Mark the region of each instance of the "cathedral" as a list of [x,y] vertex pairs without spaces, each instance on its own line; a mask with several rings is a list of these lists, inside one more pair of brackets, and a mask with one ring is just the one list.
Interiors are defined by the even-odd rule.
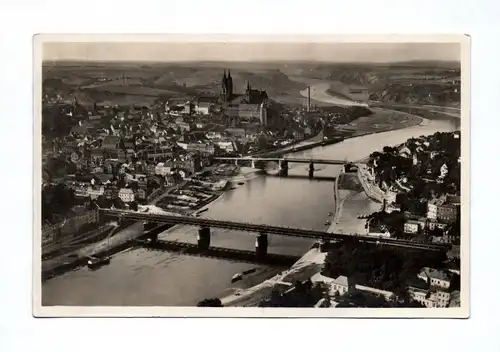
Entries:
[[223,103],[230,104],[260,104],[268,101],[268,96],[265,90],[252,89],[249,81],[247,81],[245,93],[243,94],[235,94],[233,88],[233,83],[230,71],[229,69],[226,76],[226,69],[224,71],[221,84],[222,86],[221,95],[221,99]]
[[250,82],[247,81],[245,93],[243,94],[236,94],[233,90],[233,83],[230,71],[228,68],[227,75],[225,70],[222,78],[221,87],[221,94],[220,98],[225,110],[226,115],[232,118],[249,120],[254,119],[258,119],[263,126],[267,126],[267,110],[269,98],[265,90],[252,89]]

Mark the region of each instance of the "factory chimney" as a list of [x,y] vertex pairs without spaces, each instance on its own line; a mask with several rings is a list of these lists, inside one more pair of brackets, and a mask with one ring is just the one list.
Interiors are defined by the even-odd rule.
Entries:
[[310,86],[308,86],[307,90],[308,94],[307,103],[307,111],[309,112],[311,110],[310,95]]

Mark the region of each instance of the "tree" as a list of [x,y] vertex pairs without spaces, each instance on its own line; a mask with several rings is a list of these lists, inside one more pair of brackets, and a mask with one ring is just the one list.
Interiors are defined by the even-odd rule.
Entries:
[[134,211],[137,211],[138,210],[138,206],[137,202],[133,201],[135,202],[131,202],[129,205],[130,209]]
[[199,302],[198,301],[197,307],[223,307],[221,300],[217,298],[213,298],[209,299],[205,299]]

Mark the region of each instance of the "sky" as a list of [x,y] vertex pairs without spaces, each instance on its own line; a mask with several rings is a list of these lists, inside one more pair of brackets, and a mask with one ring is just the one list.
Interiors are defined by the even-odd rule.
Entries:
[[269,42],[265,43],[245,42],[142,42],[43,42],[42,53],[43,60],[140,61],[173,62],[192,61],[276,61],[280,60],[301,61],[346,62],[391,62],[421,60],[460,61],[460,43],[454,43],[311,43],[303,43]]

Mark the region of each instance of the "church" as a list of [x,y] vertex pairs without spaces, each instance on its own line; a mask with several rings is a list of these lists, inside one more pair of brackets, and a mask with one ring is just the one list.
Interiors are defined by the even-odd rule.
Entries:
[[258,119],[263,127],[268,125],[267,113],[269,98],[265,90],[252,89],[250,82],[247,81],[245,93],[243,94],[235,94],[233,90],[233,83],[230,71],[229,69],[226,76],[226,70],[224,70],[221,87],[221,94],[220,99],[224,107],[225,114],[229,117],[239,120],[247,120]]

